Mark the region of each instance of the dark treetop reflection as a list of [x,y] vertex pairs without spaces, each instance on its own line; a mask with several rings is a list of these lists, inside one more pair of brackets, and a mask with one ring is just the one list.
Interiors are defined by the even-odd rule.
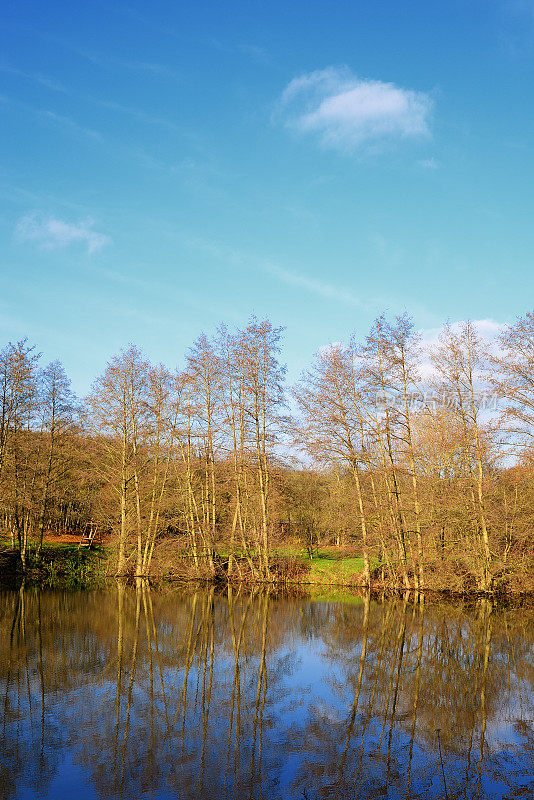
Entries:
[[530,798],[534,796],[533,668],[534,613],[533,609],[494,609],[486,599],[468,608],[444,604],[415,607],[400,598],[381,603],[365,600],[349,605],[276,598],[268,593],[159,590],[118,585],[93,593],[40,592],[36,589],[3,592],[0,596],[1,630],[0,690],[3,707],[0,759],[0,798],[245,798]]

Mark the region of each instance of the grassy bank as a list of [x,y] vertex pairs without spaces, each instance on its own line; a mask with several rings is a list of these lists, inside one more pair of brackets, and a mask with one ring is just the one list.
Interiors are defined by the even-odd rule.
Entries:
[[[322,586],[347,586],[359,583],[364,567],[363,558],[353,552],[339,551],[333,548],[320,548],[311,555],[299,548],[287,546],[275,549],[276,555],[290,560],[294,560],[302,566],[301,575],[289,582],[294,582]],[[372,564],[372,568],[378,564]]]
[[309,565],[309,571],[305,577],[309,583],[313,584],[330,585],[348,585],[354,582],[363,571],[363,558],[359,557],[337,557],[327,553],[320,553],[310,559],[308,558],[302,560]]
[[[322,549],[311,556],[301,548],[284,546],[273,548],[270,559],[271,572],[275,583],[308,586],[359,586],[363,571],[363,558],[355,553],[339,553],[332,549]],[[199,574],[190,553],[170,550],[166,552],[162,549],[155,554],[150,575],[154,578],[175,580],[200,578],[210,579],[208,574]],[[233,582],[253,583],[257,582],[251,575],[246,560],[242,554],[236,553],[237,565],[233,574]],[[224,579],[230,553],[223,551],[218,553],[219,578]]]
[[105,583],[108,558],[103,548],[88,549],[66,544],[59,544],[54,546],[44,547],[38,560],[35,556],[30,558],[28,574],[29,578],[48,585],[52,587],[61,585],[67,588],[94,588]]
[[[51,586],[66,586],[76,588],[91,587],[104,582],[106,578],[113,574],[112,555],[108,547],[80,548],[73,544],[45,542],[39,558],[34,550],[30,550],[27,558],[26,579]],[[348,586],[357,584],[363,569],[363,559],[352,554],[340,554],[326,550],[317,552],[311,557],[300,549],[293,547],[282,547],[274,549],[272,557],[275,582],[319,586]],[[160,552],[156,551],[151,573],[152,579],[187,580],[200,578],[189,553],[173,550],[167,553],[163,548]],[[3,537],[0,541],[0,549],[9,551],[12,543]],[[223,563],[228,554],[221,553]]]
[[[304,591],[319,599],[326,592],[343,594],[357,592],[362,588],[363,558],[353,551],[340,551],[334,548],[323,548],[310,554],[295,546],[283,546],[272,549],[271,562],[272,584]],[[114,576],[116,556],[113,546],[78,549],[76,544],[47,541],[39,557],[34,550],[29,552],[24,577],[26,581],[53,588],[67,588],[78,589],[98,587]],[[228,580],[228,553],[219,552],[216,561],[216,575],[196,566],[190,552],[181,547],[162,542],[162,546],[156,549],[150,575],[152,582],[169,581],[187,583],[193,581],[224,583]],[[473,582],[465,581],[461,573],[452,575],[432,569],[433,565],[429,564],[426,573],[425,592],[470,595],[480,594]],[[0,540],[0,579],[3,583],[22,580],[22,566],[11,549],[9,541]],[[237,566],[231,577],[232,585],[258,585],[257,577],[251,572],[246,560],[236,554]],[[378,562],[374,559],[370,569],[375,572],[371,588],[377,591],[404,591],[403,584],[381,583],[377,572]],[[520,590],[516,586],[496,583],[491,594],[514,595],[528,593],[528,589]],[[134,579],[134,565],[132,561],[127,578]]]
[[[104,548],[80,548],[76,545],[59,543],[54,545],[46,543],[38,557],[34,550],[30,550],[27,556],[26,569],[23,573],[21,563],[14,562],[13,567],[0,576],[1,580],[21,580],[23,576],[26,582],[35,583],[53,588],[66,588],[73,589],[94,588],[105,583],[108,558]],[[7,550],[11,543],[0,539],[0,548]]]

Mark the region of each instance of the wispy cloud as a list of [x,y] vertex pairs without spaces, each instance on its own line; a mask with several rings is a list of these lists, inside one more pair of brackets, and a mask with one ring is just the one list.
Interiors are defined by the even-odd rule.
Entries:
[[52,125],[62,131],[74,134],[78,136],[103,143],[104,139],[101,133],[93,129],[80,124],[69,116],[57,113],[48,109],[41,108],[37,108],[21,101],[4,95],[0,95],[0,100],[6,107],[10,107],[21,110],[32,115],[40,121],[48,125]]
[[[135,162],[145,168],[168,172],[173,171],[174,165],[156,158],[141,148],[129,145],[119,140],[112,141],[107,139],[98,131],[80,124],[70,117],[46,109],[36,108],[16,100],[0,95],[0,103],[20,109],[30,114],[44,124],[53,126],[64,134],[69,134],[81,139],[97,143],[108,151]],[[162,124],[163,120],[157,120],[158,124]],[[122,111],[126,110],[126,107],[120,107]],[[135,113],[132,108],[129,113]]]
[[[183,80],[181,74],[171,66],[163,63],[157,62],[133,59],[116,55],[116,50],[109,54],[79,46],[69,39],[63,38],[43,32],[36,32],[39,37],[67,50],[99,67],[110,69],[114,68],[152,75],[179,81]],[[146,29],[147,24],[143,23]]]
[[108,69],[116,68],[174,80],[181,81],[181,75],[174,69],[163,63],[140,60],[125,59],[120,57],[78,47],[67,41],[56,39],[57,43],[84,59],[97,66]]
[[[0,64],[0,73],[6,74],[21,78],[48,89],[54,92],[76,97],[100,107],[126,114],[140,121],[151,125],[160,126],[176,132],[183,133],[183,129],[171,121],[161,116],[148,113],[143,110],[111,100],[104,99],[87,94],[80,94],[58,82],[54,78],[38,73],[29,72],[12,66]],[[41,115],[67,120],[66,116],[61,118],[51,112],[41,111]]]
[[97,131],[79,124],[69,116],[58,114],[49,110],[43,109],[33,109],[27,106],[25,107],[46,122],[50,123],[59,128],[99,142],[103,142],[103,135]]
[[364,307],[365,303],[361,301],[347,288],[313,278],[302,273],[282,267],[270,259],[255,256],[254,254],[200,239],[188,239],[187,244],[214,257],[239,268],[254,266],[257,271],[266,273],[284,284],[298,288],[322,298],[353,307]]
[[113,6],[112,11],[126,17],[142,26],[144,30],[150,29],[160,35],[171,37],[181,42],[192,42],[197,46],[203,46],[227,54],[242,54],[254,61],[265,64],[271,63],[272,59],[268,51],[263,47],[253,44],[235,44],[208,36],[204,36],[193,39],[185,34],[183,30],[178,29],[169,24],[169,19],[164,19],[161,23],[155,22],[153,15],[144,14],[129,6]]
[[300,134],[308,134],[317,137],[323,146],[345,152],[351,152],[366,145],[374,145],[389,140],[429,137],[433,100],[426,93],[396,86],[392,83],[359,78],[346,67],[329,67],[293,79],[285,89],[277,105],[274,118]]
[[[125,114],[141,122],[160,127],[185,135],[184,128],[158,114],[152,114],[144,110],[117,102],[88,94],[80,93],[60,83],[53,77],[20,69],[7,64],[0,64],[0,73],[17,77],[57,93],[73,97],[109,110]],[[161,65],[118,62],[134,69],[142,70],[146,68],[155,72],[160,68],[162,75],[165,68]],[[67,121],[67,117],[61,117],[50,112],[42,111],[40,115]],[[177,78],[177,74],[170,71],[165,73]],[[88,129],[80,129],[87,133]],[[98,134],[91,132],[93,136]]]
[[308,292],[322,298],[353,307],[360,307],[364,304],[348,289],[309,277],[293,270],[287,270],[269,262],[264,262],[262,265],[263,270],[285,284],[303,289]]
[[141,109],[134,107],[122,104],[112,100],[106,100],[89,95],[83,96],[87,101],[104,108],[121,113],[126,114],[133,118],[150,125],[163,127],[169,130],[183,134],[183,128],[163,117],[151,114]]
[[0,72],[10,75],[22,78],[42,86],[55,92],[67,94],[69,93],[65,87],[53,78],[39,73],[28,72],[12,66],[4,64],[0,64]]
[[271,63],[272,59],[269,53],[265,48],[252,44],[242,44],[237,47],[238,51],[258,63],[267,65]]
[[21,218],[18,222],[15,229],[15,237],[22,241],[30,241],[47,250],[60,249],[75,244],[80,244],[86,248],[88,253],[96,252],[112,242],[111,237],[93,230],[94,220],[89,218],[75,222],[66,221],[35,211]]

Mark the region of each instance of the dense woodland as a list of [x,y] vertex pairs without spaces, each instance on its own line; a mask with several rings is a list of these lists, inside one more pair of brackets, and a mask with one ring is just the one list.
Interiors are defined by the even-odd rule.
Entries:
[[83,401],[73,395],[67,374],[59,361],[44,365],[36,347],[26,340],[7,344],[0,353],[0,521],[4,535],[20,553],[23,564],[39,555],[45,542],[56,534],[81,533],[92,523],[103,534],[111,552],[114,574],[161,575],[164,560],[185,558],[192,573],[208,578],[225,573],[231,580],[270,581],[280,573],[280,562],[301,549],[319,546],[363,556],[361,583],[423,590],[443,588],[461,591],[534,590],[534,311],[504,328],[494,343],[482,341],[473,324],[445,325],[433,346],[424,348],[409,317],[378,318],[365,338],[323,347],[295,387],[287,387],[281,357],[282,329],[254,318],[241,330],[218,329],[212,337],[202,335],[191,347],[180,370],[150,363],[140,349],[132,345],[111,359]]

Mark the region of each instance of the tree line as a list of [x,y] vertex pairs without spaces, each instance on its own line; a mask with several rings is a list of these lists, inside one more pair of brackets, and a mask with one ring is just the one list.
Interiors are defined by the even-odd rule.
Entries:
[[534,311],[503,327],[493,344],[482,340],[473,323],[446,324],[431,346],[424,347],[410,317],[377,317],[367,336],[322,347],[295,387],[287,387],[281,357],[282,331],[269,320],[251,319],[245,327],[231,331],[223,325],[211,336],[201,335],[188,351],[182,368],[174,370],[150,362],[134,344],[112,358],[84,400],[75,398],[63,366],[57,360],[44,367],[37,351],[27,340],[7,344],[0,353],[0,515],[4,532],[26,563],[29,553],[39,554],[49,534],[81,533],[90,522],[107,533],[114,555],[115,573],[148,576],[164,543],[180,543],[173,556],[187,555],[196,574],[211,578],[223,571],[232,578],[266,581],[274,578],[282,554],[316,542],[340,552],[351,550],[363,556],[362,582],[422,591],[436,587],[463,590],[531,589],[534,560],[531,531],[534,507]]

